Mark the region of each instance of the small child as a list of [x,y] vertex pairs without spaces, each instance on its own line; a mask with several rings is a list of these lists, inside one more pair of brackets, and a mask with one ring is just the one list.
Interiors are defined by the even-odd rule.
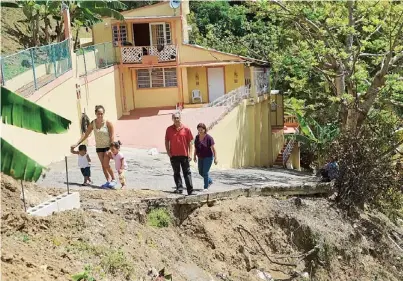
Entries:
[[111,143],[110,148],[110,154],[111,158],[113,158],[115,162],[115,167],[119,175],[119,179],[122,186],[122,189],[126,187],[125,172],[127,169],[127,164],[125,160],[124,156],[120,151],[121,142],[119,141]]
[[73,147],[72,149],[71,147],[71,153],[78,155],[78,165],[81,170],[81,172],[84,177],[84,181],[83,186],[86,186],[91,183],[91,173],[90,166],[91,160],[88,154],[87,153],[87,149],[86,145],[81,145],[78,147],[78,151],[74,151]]

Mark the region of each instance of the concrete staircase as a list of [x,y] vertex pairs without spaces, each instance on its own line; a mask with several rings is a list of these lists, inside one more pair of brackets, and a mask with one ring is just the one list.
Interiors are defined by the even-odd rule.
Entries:
[[282,149],[278,155],[277,156],[277,157],[274,162],[274,166],[279,166],[284,167],[283,162],[283,155],[284,151],[286,148],[289,141],[286,141],[284,144],[283,148]]

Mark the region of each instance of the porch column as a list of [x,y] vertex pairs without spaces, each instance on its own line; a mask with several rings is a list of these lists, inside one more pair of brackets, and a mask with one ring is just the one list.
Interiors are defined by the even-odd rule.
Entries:
[[268,149],[268,163],[269,167],[272,167],[274,163],[273,150],[273,142],[272,125],[271,104],[272,100],[271,99],[271,95],[269,91],[269,93],[267,103],[267,108],[268,124],[267,129],[268,127],[268,144],[269,142]]
[[255,79],[255,67],[251,66],[250,69],[250,74],[251,86],[250,93],[251,97],[255,99],[255,100],[257,99],[257,95]]
[[261,165],[261,139],[262,135],[261,120],[261,104],[258,99],[257,101],[256,99],[256,104],[254,105],[255,117],[255,131],[254,136],[255,146],[254,155],[255,160],[254,162],[254,166],[260,167]]
[[267,95],[265,95],[264,99],[261,105],[262,130],[261,149],[261,166],[265,167],[269,167],[270,160],[269,157],[269,147],[271,144],[269,140],[269,134],[272,134],[269,130],[269,119],[268,100]]
[[293,168],[299,171],[301,170],[300,163],[300,146],[298,142],[294,145],[294,147],[291,155],[292,159],[292,162]]
[[248,131],[248,135],[247,133],[248,138],[246,148],[247,153],[247,157],[245,157],[247,167],[251,167],[255,165],[255,128],[256,130],[255,123],[255,108],[254,104],[247,103],[246,108],[246,124],[247,124],[246,128]]
[[187,77],[187,68],[179,68],[182,81],[182,89],[181,91],[184,103],[186,104],[190,103],[189,96],[188,75]]

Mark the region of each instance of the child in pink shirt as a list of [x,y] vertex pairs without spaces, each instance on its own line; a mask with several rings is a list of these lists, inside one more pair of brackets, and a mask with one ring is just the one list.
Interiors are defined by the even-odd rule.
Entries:
[[126,184],[125,173],[127,169],[127,164],[123,154],[120,151],[121,142],[119,141],[111,143],[110,148],[110,152],[111,158],[113,158],[115,162],[115,167],[119,175],[119,179],[122,187],[122,189],[126,187]]

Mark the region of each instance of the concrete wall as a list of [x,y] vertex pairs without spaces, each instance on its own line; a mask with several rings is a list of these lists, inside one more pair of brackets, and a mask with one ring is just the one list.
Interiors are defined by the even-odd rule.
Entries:
[[[28,70],[11,79],[5,81],[5,87],[13,91],[16,91],[26,85],[34,82],[34,77],[33,70],[32,68]],[[35,73],[37,81],[42,77],[49,75],[55,75],[55,67],[53,63],[48,63],[50,64],[35,65]],[[56,69],[57,73],[62,73],[62,71],[66,71],[68,68],[68,63],[69,63],[68,59],[63,59],[65,60],[56,61]]]
[[242,59],[234,55],[227,54],[219,52],[212,50],[210,50],[195,46],[183,44],[179,44],[179,58],[181,63],[191,63],[189,62],[196,63],[206,62],[212,61],[210,62],[231,61],[242,61]]
[[282,131],[272,139],[270,124],[269,106],[268,97],[264,96],[256,99],[256,103],[245,100],[220,121],[209,133],[214,137],[219,161],[218,168],[236,168],[252,166],[263,167],[267,167],[273,165],[273,161],[277,156],[273,150],[277,150],[277,147],[282,147],[284,139]]
[[[127,94],[126,98],[128,102],[129,111],[135,108],[160,107],[171,106],[175,106],[179,100],[179,87],[152,88],[142,89],[137,88],[137,77],[135,69],[132,70],[124,70],[125,76],[124,74],[125,81],[124,79],[126,94]],[[180,81],[178,78],[178,84]]]
[[[70,146],[76,142],[81,135],[80,127],[81,117],[81,113],[85,111],[92,120],[95,116],[94,111],[95,105],[102,104],[106,110],[106,117],[114,123],[122,114],[122,106],[120,100],[120,85],[118,77],[118,69],[114,67],[98,71],[86,77],[86,79],[79,79],[76,76],[77,67],[75,54],[74,53],[72,58],[73,66],[73,70],[69,71],[35,92],[29,98],[29,100],[55,113],[64,117],[72,122],[68,131],[62,134],[50,134],[46,135],[38,133],[12,126],[1,124],[2,133],[2,137],[18,149],[42,165],[46,166],[53,162],[59,161],[63,159],[65,155],[70,155]],[[81,93],[81,97],[79,100],[76,93],[76,84],[80,85]]]
[[[200,91],[202,95],[203,103],[212,102],[209,100],[208,81],[208,67],[188,67],[187,70],[187,81],[183,78],[184,87],[189,88],[187,92],[189,103],[193,102],[192,101],[192,91],[196,89]],[[226,65],[224,68],[225,90],[226,94],[233,90],[237,89],[245,84],[244,73],[244,67],[241,63],[236,65]],[[198,99],[195,103],[199,103]]]
[[103,105],[105,109],[105,117],[109,120],[113,122],[117,121],[122,115],[122,104],[120,96],[119,69],[113,66],[107,69],[99,71],[90,75],[85,79],[80,79],[81,97],[80,101],[81,111],[79,112],[85,112],[91,120],[95,118],[95,112],[94,110],[96,105]]
[[281,151],[284,145],[284,137],[283,130],[279,130],[277,131],[272,133],[272,145],[273,151],[272,149],[273,155],[273,159],[276,159],[278,155]]
[[244,69],[244,65],[242,64],[235,64],[231,65],[226,65],[225,68],[225,83],[226,93],[227,93],[245,85]]
[[[200,90],[202,97],[204,103],[209,102],[208,94],[207,77],[207,68],[205,67],[193,67],[191,68],[186,68],[187,70],[187,80],[188,92],[187,92],[189,103],[193,102],[192,101],[192,91],[195,90]],[[186,83],[186,79],[182,82]],[[198,80],[197,81],[196,76],[198,76]],[[196,102],[199,103],[199,101]]]
[[271,124],[273,127],[277,127],[282,128],[284,125],[284,106],[283,97],[281,94],[277,94],[275,95],[271,95],[271,101],[276,103],[277,104],[276,108],[273,112],[273,110],[269,110],[271,111]]
[[[77,141],[80,135],[80,130],[77,107],[79,103],[76,96],[75,89],[75,79],[73,78],[72,71],[64,75],[49,84],[53,88],[47,92],[37,91],[30,99],[30,100],[64,117],[72,122],[69,131],[63,134],[50,134],[46,135],[19,128],[12,126],[1,124],[2,132],[2,137],[18,149],[42,165],[46,165],[56,161],[62,160],[64,156],[70,154],[70,146]],[[42,90],[47,88],[42,88]]]

